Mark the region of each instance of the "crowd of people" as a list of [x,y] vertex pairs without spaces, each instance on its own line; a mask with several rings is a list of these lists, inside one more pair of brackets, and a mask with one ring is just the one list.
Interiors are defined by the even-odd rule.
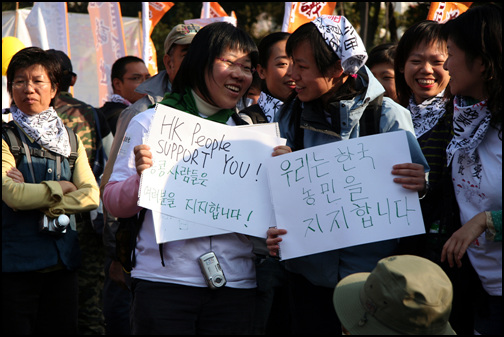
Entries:
[[[263,38],[257,46],[246,32],[226,22],[214,23],[204,26],[179,24],[165,37],[163,65],[166,69],[151,77],[143,61],[131,55],[118,59],[112,68],[111,99],[97,108],[76,99],[69,93],[77,78],[69,58],[61,51],[27,47],[14,54],[6,70],[12,122],[2,124],[2,331],[11,334],[144,334],[471,334],[501,335],[502,329],[502,14],[498,4],[477,5],[445,23],[425,20],[408,27],[397,44],[376,45],[369,54],[351,22],[343,16],[321,16],[290,33],[274,32]],[[228,127],[275,122],[287,144],[270,149],[274,157],[316,146],[388,132],[405,131],[412,161],[391,166],[391,183],[418,194],[426,234],[363,244],[285,260],[279,258],[280,243],[289,239],[282,223],[265,230],[262,238],[233,232],[157,244],[153,212],[137,205],[141,174],[153,165],[153,154],[145,141],[158,105],[165,105]],[[202,273],[197,260],[211,251],[225,272],[226,285],[214,289]],[[118,230],[132,224],[132,269],[121,264]]]

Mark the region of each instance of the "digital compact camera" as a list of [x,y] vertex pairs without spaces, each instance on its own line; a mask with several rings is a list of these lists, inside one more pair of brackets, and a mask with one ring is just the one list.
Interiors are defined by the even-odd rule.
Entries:
[[209,252],[199,257],[198,261],[206,282],[210,289],[216,289],[224,286],[227,283],[224,273],[214,252]]
[[56,218],[48,218],[45,214],[42,218],[40,224],[40,232],[46,232],[52,234],[58,235],[66,233],[67,228],[70,223],[70,219],[67,215],[63,214]]

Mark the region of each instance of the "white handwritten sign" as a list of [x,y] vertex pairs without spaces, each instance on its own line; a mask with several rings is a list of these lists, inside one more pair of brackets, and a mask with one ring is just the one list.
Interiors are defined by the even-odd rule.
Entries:
[[209,236],[213,236],[230,233],[229,231],[196,223],[178,218],[158,212],[154,211],[152,213],[156,237],[156,241],[158,244],[168,242]]
[[[183,221],[188,224],[195,223],[213,227],[228,231],[264,237],[271,220],[272,209],[264,163],[271,155],[275,146],[285,144],[285,140],[246,128],[238,128],[214,122],[162,105],[157,105],[146,144],[150,146],[154,162],[153,166],[142,173],[138,205]],[[158,243],[170,237],[165,228],[162,235],[156,231]],[[170,228],[181,228],[176,226],[166,226]]]
[[314,147],[272,158],[267,162],[267,167],[277,227],[286,229],[287,233],[280,244],[281,259],[287,259],[367,243],[424,233],[424,226],[417,192],[410,191],[393,182],[392,165],[411,162],[411,158],[405,131],[398,131],[337,142]]

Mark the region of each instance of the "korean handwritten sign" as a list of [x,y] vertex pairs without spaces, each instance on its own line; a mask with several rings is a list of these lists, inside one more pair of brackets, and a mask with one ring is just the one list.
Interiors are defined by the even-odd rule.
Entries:
[[267,169],[277,226],[288,231],[280,245],[282,259],[287,259],[372,242],[424,233],[424,226],[417,192],[412,192],[393,182],[392,165],[411,162],[410,152],[405,131],[398,131],[337,142],[307,149],[272,158],[268,162]]
[[[285,140],[246,128],[238,128],[214,122],[162,105],[157,105],[156,111],[146,144],[150,146],[154,162],[153,166],[142,173],[139,192],[139,205],[171,217],[177,221],[182,220],[189,224],[194,223],[217,228],[222,230],[264,237],[271,220],[272,210],[265,169],[264,161],[270,158],[275,146],[285,144]],[[156,232],[158,242],[163,239]],[[164,237],[169,237],[169,233],[164,232]],[[179,232],[177,225],[172,227]]]

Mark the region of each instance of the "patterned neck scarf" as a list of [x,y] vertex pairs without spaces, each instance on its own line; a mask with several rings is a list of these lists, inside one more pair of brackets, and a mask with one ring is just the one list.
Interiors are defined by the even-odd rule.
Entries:
[[117,103],[121,103],[127,106],[130,106],[132,103],[128,101],[128,100],[117,94],[113,94],[110,99],[111,102]]
[[479,163],[479,156],[476,150],[486,134],[490,124],[491,114],[488,108],[486,100],[480,102],[473,105],[467,105],[462,97],[456,95],[454,102],[454,115],[453,119],[454,127],[454,136],[451,141],[446,150],[447,154],[447,165],[449,166],[457,149],[461,151],[459,165],[473,165]]
[[413,95],[409,101],[408,109],[411,113],[413,123],[415,131],[416,137],[419,138],[427,132],[431,130],[437,123],[439,119],[443,116],[446,111],[446,103],[447,101],[443,98],[444,90],[436,96],[426,100],[418,105],[416,104]]
[[66,157],[70,155],[71,151],[68,133],[61,119],[53,107],[32,116],[24,113],[16,107],[12,105],[11,109],[13,120],[25,131],[27,135],[44,148],[51,151]]
[[277,99],[270,95],[264,92],[261,92],[258,100],[257,103],[266,116],[269,123],[273,121],[276,114],[280,109],[282,107],[283,103],[281,100]]
[[[174,93],[166,93],[162,100],[158,103],[165,105],[190,113],[196,116],[200,116],[196,104],[194,97],[192,95],[190,87],[186,89],[184,94]],[[207,119],[210,120],[225,124],[229,119],[235,112],[234,110],[230,109],[221,109],[216,113],[208,117]]]

